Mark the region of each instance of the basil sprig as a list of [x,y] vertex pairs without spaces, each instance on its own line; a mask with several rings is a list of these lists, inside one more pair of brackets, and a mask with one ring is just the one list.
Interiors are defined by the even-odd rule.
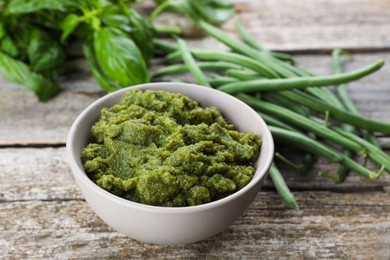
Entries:
[[[0,72],[9,80],[23,85],[35,93],[40,101],[48,100],[59,91],[58,77],[63,73],[67,57],[66,52],[66,47],[74,41],[82,41],[83,52],[93,75],[104,91],[110,92],[124,87],[149,82],[147,64],[155,52],[153,40],[157,34],[152,24],[152,20],[140,15],[132,6],[138,1],[131,0],[9,0],[0,3]],[[190,1],[178,0],[168,2],[173,5],[178,4],[175,10],[189,17],[195,21],[201,19],[215,23],[219,23],[226,19],[234,11],[225,1],[213,0]],[[158,5],[156,9],[162,7]]]

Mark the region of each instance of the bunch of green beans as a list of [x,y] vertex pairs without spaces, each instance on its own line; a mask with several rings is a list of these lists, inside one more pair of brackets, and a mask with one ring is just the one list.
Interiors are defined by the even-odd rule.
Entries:
[[[236,21],[236,28],[242,39],[238,40],[219,29],[201,20],[197,25],[208,34],[229,47],[230,51],[208,50],[190,48],[181,38],[176,38],[176,42],[160,40],[154,40],[155,47],[163,52],[165,66],[155,71],[154,78],[179,74],[189,72],[197,84],[215,88],[235,96],[256,110],[268,124],[277,145],[282,144],[304,151],[301,163],[297,164],[290,161],[281,155],[281,151],[277,151],[274,161],[269,171],[272,182],[284,203],[295,210],[300,210],[297,202],[287,185],[276,163],[286,162],[295,168],[307,171],[319,156],[340,165],[336,174],[324,176],[341,183],[351,171],[369,179],[378,179],[384,171],[390,173],[390,157],[380,147],[374,133],[390,134],[390,124],[366,118],[360,114],[349,97],[345,84],[362,78],[380,69],[384,64],[383,59],[358,70],[342,73],[340,56],[346,53],[338,49],[332,52],[333,75],[319,75],[295,65],[293,59],[290,55],[267,50],[253,40],[240,24]],[[377,166],[375,170],[368,169],[364,164],[359,164],[355,157],[359,157],[371,161]],[[336,85],[336,91],[331,91],[327,86]],[[326,118],[319,118],[320,113]]]

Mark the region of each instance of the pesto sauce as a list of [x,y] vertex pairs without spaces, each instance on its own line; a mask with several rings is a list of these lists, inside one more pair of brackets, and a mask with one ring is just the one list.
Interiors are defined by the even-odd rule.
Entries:
[[199,103],[181,94],[163,91],[145,90],[133,90],[124,95],[120,102],[109,108],[102,108],[100,119],[93,126],[91,131],[95,141],[87,145],[82,151],[82,160],[86,173],[95,183],[104,189],[116,195],[135,202],[151,205],[173,207],[199,205],[225,197],[239,190],[249,183],[253,176],[255,171],[252,165],[258,158],[261,144],[260,138],[252,133],[243,134],[235,130],[232,124],[226,121],[215,107],[202,108]]

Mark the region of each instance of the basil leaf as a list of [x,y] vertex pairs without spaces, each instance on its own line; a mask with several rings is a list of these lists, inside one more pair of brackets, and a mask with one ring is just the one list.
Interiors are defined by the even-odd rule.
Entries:
[[121,31],[113,28],[104,27],[94,32],[93,41],[94,49],[96,53],[97,62],[104,73],[108,78],[122,87],[125,87],[148,82],[148,74],[146,64],[139,50],[133,41]]
[[140,50],[146,62],[149,61],[153,54],[154,50],[154,45],[152,40],[155,36],[155,32],[152,26],[149,22],[149,20],[145,19],[140,15],[133,9],[128,9],[128,17],[133,30],[129,33],[131,37]]
[[1,39],[7,35],[7,34],[4,23],[2,20],[2,17],[0,17],[0,39]]
[[107,78],[102,71],[96,59],[96,55],[94,50],[93,45],[89,39],[88,41],[84,42],[83,47],[83,52],[88,63],[89,67],[91,70],[92,74],[97,81],[101,87],[103,89],[108,92],[112,92],[120,88],[121,87]]
[[116,2],[112,0],[81,0],[85,6],[87,6],[91,9],[99,9],[112,4],[112,2]]
[[104,24],[108,25],[108,26],[120,29],[128,34],[137,46],[141,52],[143,57],[146,62],[150,59],[153,53],[154,49],[154,44],[150,39],[154,38],[155,34],[152,26],[147,19],[145,19],[141,16],[132,8],[127,5],[122,3],[121,5],[109,5],[104,8],[100,17]]
[[11,37],[7,35],[8,36],[3,37],[3,39],[1,39],[0,46],[0,51],[1,51],[14,58],[17,58],[18,54],[19,56],[19,51],[14,41]]
[[51,10],[66,11],[70,8],[75,8],[80,4],[80,0],[10,0],[6,6],[4,10],[4,15],[17,14],[23,14],[35,12],[44,9]]
[[109,25],[107,26],[118,28],[128,33],[132,31],[134,29],[130,26],[130,22],[128,17],[126,16],[118,5],[109,5],[103,9],[102,13],[100,17],[104,24]]
[[62,66],[65,60],[65,54],[62,48],[59,43],[55,42],[47,33],[38,29],[32,30],[31,36],[30,43],[28,47],[28,54],[30,63],[30,67],[32,71],[37,72],[42,72],[59,66],[63,67]]
[[31,37],[31,33],[35,27],[32,26],[24,20],[22,18],[17,24],[15,19],[9,19],[5,25],[6,31],[5,29],[6,36],[2,42],[2,46],[0,50],[16,59],[24,62],[28,62],[28,55],[27,51],[30,41]]
[[70,34],[71,34],[82,21],[82,17],[79,16],[75,14],[71,13],[66,16],[62,22],[61,21],[60,28],[62,29],[61,42],[63,45]]
[[35,93],[38,97],[40,101],[46,101],[59,91],[59,85],[55,82],[37,73],[31,71],[28,65],[9,56],[1,52],[0,53],[0,71],[7,80],[20,84],[22,84]]

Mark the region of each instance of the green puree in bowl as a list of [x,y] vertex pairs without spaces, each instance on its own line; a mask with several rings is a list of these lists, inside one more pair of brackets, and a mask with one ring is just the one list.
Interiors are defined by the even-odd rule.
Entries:
[[225,197],[239,190],[249,183],[253,176],[255,171],[252,165],[258,159],[261,143],[260,137],[252,133],[243,134],[235,130],[232,124],[228,123],[215,107],[202,108],[198,102],[180,94],[163,91],[145,90],[147,91],[134,90],[127,93],[118,104],[101,110],[101,118],[93,126],[91,131],[95,141],[87,145],[82,152],[82,160],[85,170],[90,178],[98,185],[104,189],[116,195],[132,201],[150,205],[173,207],[199,205]]

